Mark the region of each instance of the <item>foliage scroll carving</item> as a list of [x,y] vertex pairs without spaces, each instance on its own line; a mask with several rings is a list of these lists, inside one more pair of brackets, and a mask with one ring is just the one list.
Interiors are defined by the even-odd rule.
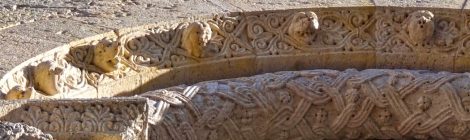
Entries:
[[[468,20],[468,16],[463,16],[457,12],[432,10],[411,10],[392,8],[379,8],[375,10],[364,8],[340,8],[311,9],[282,11],[256,12],[249,12],[242,14],[232,13],[221,15],[217,15],[210,19],[179,23],[171,25],[150,27],[128,32],[116,33],[110,37],[103,37],[70,46],[54,54],[53,58],[39,59],[30,63],[22,69],[10,72],[8,77],[2,80],[0,87],[3,97],[9,99],[30,98],[67,97],[66,93],[79,93],[76,89],[97,87],[101,84],[129,76],[137,75],[141,72],[169,68],[181,67],[201,63],[252,56],[287,55],[310,53],[347,53],[351,52],[423,54],[434,53],[452,56],[466,56],[470,47]],[[55,85],[40,84],[34,79],[43,73],[52,73],[58,79]],[[40,70],[39,66],[56,67],[57,71]],[[61,74],[58,69],[63,69]]]
[[131,137],[128,139],[140,139],[145,136],[143,131],[146,130],[146,118],[147,114],[146,100],[141,98],[138,99],[127,99],[119,100],[119,104],[117,104],[118,100],[114,99],[106,101],[93,101],[89,100],[73,102],[59,102],[55,101],[39,102],[30,102],[16,109],[1,117],[0,120],[4,121],[6,120],[17,123],[22,123],[36,128],[45,132],[50,133],[55,136],[58,134],[71,133],[108,133],[121,134]]

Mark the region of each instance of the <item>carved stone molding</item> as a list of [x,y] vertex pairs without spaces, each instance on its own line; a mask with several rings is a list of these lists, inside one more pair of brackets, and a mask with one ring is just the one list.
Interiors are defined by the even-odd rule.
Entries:
[[[233,13],[220,14],[213,17],[167,25],[147,26],[131,30],[123,30],[78,41],[52,51],[32,59],[13,70],[0,80],[0,90],[4,99],[39,98],[90,98],[114,96],[118,94],[130,95],[154,89],[151,85],[175,85],[173,80],[158,80],[165,70],[176,73],[175,69],[190,71],[191,68],[216,66],[221,68],[207,70],[206,79],[194,78],[189,81],[201,81],[250,75],[281,70],[296,70],[308,68],[345,68],[352,67],[360,69],[371,68],[404,68],[442,70],[459,72],[468,70],[469,66],[466,62],[470,57],[467,53],[470,36],[468,13],[454,10],[430,9],[413,9],[390,7],[380,7],[370,8],[366,7],[350,8],[339,8],[298,9],[294,10]],[[109,89],[109,85],[121,83],[130,83],[121,88]],[[226,74],[247,69],[235,75]],[[226,66],[234,66],[237,70]],[[351,59],[351,63],[344,62]],[[273,65],[280,62],[279,66]]]
[[[313,139],[441,139],[454,138],[465,139],[469,137],[470,76],[467,72],[470,68],[470,12],[465,10],[425,8],[375,7],[345,7],[341,8],[316,8],[273,11],[239,12],[220,14],[214,16],[168,23],[161,23],[130,29],[123,29],[73,42],[32,58],[13,69],[0,80],[0,98],[5,100],[0,100],[0,120],[28,125],[39,129],[59,139],[67,139],[79,136],[84,139],[96,138],[123,139]],[[145,92],[141,97],[101,99],[62,99],[67,98],[94,98],[133,95]],[[57,98],[62,100],[15,100],[20,99],[44,99]],[[156,90],[171,85],[179,86]],[[426,69],[430,71],[409,69]],[[196,83],[190,86],[182,85]]]
[[68,139],[72,138],[77,139],[97,139],[101,138],[135,140],[136,139],[146,139],[147,135],[147,100],[140,98],[113,98],[109,99],[77,100],[63,100],[59,101],[55,100],[47,101],[43,101],[1,102],[2,112],[0,119],[5,121],[22,123],[34,127],[51,134],[56,139]]
[[445,139],[451,138],[466,139],[470,137],[468,122],[470,118],[470,98],[469,89],[470,75],[465,73],[434,72],[422,70],[405,70],[371,69],[360,71],[353,69],[348,69],[344,71],[326,70],[286,71],[232,79],[202,82],[189,86],[183,85],[149,92],[139,95],[155,101],[152,106],[149,118],[153,122],[149,131],[149,138],[161,140],[172,139],[308,139]]
[[40,130],[36,128],[26,125],[19,123],[4,122],[0,122],[0,139],[5,140],[53,140],[53,138],[50,134],[46,134],[44,133]]

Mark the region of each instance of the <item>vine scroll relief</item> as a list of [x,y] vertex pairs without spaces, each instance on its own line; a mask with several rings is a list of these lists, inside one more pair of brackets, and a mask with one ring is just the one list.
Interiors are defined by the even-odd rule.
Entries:
[[251,56],[281,55],[290,54],[340,52],[344,53],[357,52],[398,53],[441,53],[452,56],[465,56],[468,52],[470,44],[470,34],[467,17],[452,11],[439,11],[433,12],[426,10],[411,11],[403,9],[384,8],[373,11],[366,9],[331,9],[327,8],[301,11],[277,12],[264,12],[240,14],[229,14],[202,21],[186,22],[168,26],[160,26],[116,35],[115,37],[103,37],[77,45],[67,47],[49,56],[33,61],[23,68],[12,71],[0,81],[0,89],[5,99],[41,98],[56,97],[73,97],[77,94],[82,94],[83,90],[97,88],[100,84],[152,70],[177,67],[220,60]]

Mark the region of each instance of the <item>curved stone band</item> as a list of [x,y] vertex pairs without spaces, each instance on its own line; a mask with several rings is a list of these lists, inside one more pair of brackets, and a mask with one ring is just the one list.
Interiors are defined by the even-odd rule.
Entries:
[[[188,22],[176,22],[169,26],[154,24],[147,26],[119,30],[73,42],[40,55],[25,62],[6,74],[0,81],[0,98],[9,99],[81,98],[110,97],[120,95],[133,95],[146,91],[181,84],[181,81],[192,83],[203,81],[237,77],[284,70],[301,70],[317,68],[339,69],[354,68],[360,69],[375,68],[399,68],[440,70],[456,72],[468,72],[470,37],[467,16],[462,16],[461,11],[451,9],[444,11],[430,8],[426,10],[410,10],[393,7],[364,7],[354,8],[347,7],[343,8],[317,8],[262,12],[227,13]],[[127,86],[115,86],[124,84]]]
[[[183,85],[149,92],[139,95],[150,98],[154,96],[155,104],[156,116],[148,115],[159,119],[150,129],[150,136],[160,140],[171,139],[328,139],[391,139],[418,138],[445,139],[450,137],[457,138],[469,138],[469,132],[468,122],[470,118],[470,75],[466,73],[462,74],[443,72],[436,72],[413,70],[401,70],[371,69],[360,71],[349,69],[344,71],[326,70],[296,71],[289,71],[265,74],[249,77],[203,82],[188,86]],[[180,97],[187,97],[191,99],[189,100]]]
[[[224,13],[209,17],[203,17],[182,22],[174,21],[118,30],[72,42],[39,55],[15,67],[0,79],[0,121],[19,122],[38,128],[58,139],[80,138],[139,139],[296,139],[400,139],[409,138],[424,139],[469,138],[470,102],[470,80],[468,72],[470,67],[470,28],[468,10],[428,8],[422,9],[377,6],[365,7],[316,8],[270,11]],[[119,98],[103,98],[101,97],[134,96]],[[69,99],[65,98],[92,98],[88,99]],[[180,84],[195,84],[188,87]],[[21,100],[17,99],[41,99],[37,100]]]

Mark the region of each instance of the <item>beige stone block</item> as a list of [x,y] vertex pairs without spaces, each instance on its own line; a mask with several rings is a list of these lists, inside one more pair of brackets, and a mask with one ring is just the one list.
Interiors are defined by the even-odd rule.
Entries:
[[124,96],[129,96],[139,92],[138,88],[141,84],[140,76],[136,74],[134,75],[128,75],[119,79],[115,80],[111,79],[106,79],[102,84],[101,82],[98,86],[98,97],[103,97]]
[[411,69],[422,70],[426,69],[426,70],[449,71],[453,70],[454,61],[452,56],[445,54],[420,53],[377,53],[376,68],[383,69]]
[[86,88],[81,89],[77,89],[77,91],[75,92],[71,92],[64,95],[66,99],[68,97],[79,98],[97,98],[101,96],[98,96],[98,90],[95,88],[91,86],[87,86]]
[[375,64],[376,56],[374,52],[339,52],[335,53],[328,53],[320,54],[318,57],[324,60],[323,64],[325,69],[329,69],[344,70],[349,68],[362,69],[373,68]]
[[453,72],[470,72],[470,56],[456,56],[454,62],[455,60],[454,68]]
[[262,56],[258,56],[256,59],[256,70],[257,74],[263,73],[267,73],[279,71],[297,70],[314,69],[323,68],[324,64],[324,58],[320,57],[318,57],[318,54],[314,54],[308,53],[310,54],[304,54],[282,55],[276,55]]
[[214,61],[209,61],[201,63],[192,64],[180,67],[168,69],[154,70],[150,72],[140,74],[142,80],[142,84],[139,89],[142,91],[156,90],[155,89],[178,85],[183,84],[191,84],[202,81],[222,79],[237,77],[250,76],[256,74],[255,71],[256,66],[255,61],[255,57],[249,57],[245,57],[229,59],[225,59]]
[[375,63],[375,53],[369,52],[351,52],[347,53],[317,53],[301,54],[289,55],[267,56],[261,56],[257,57],[257,74],[264,73],[282,71],[300,70],[319,69],[336,69],[343,70],[348,68],[352,68],[363,69],[374,67]]

